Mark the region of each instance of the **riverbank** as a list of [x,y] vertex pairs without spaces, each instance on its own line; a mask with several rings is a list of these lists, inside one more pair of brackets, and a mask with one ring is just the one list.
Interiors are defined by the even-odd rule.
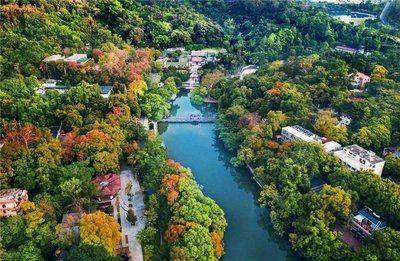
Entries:
[[[211,197],[224,210],[228,224],[224,239],[225,247],[225,253],[224,260],[265,260],[267,256],[272,260],[293,260],[297,258],[291,250],[289,244],[283,239],[276,235],[270,222],[268,210],[260,207],[258,203],[259,187],[252,177],[250,172],[245,168],[236,168],[230,164],[231,155],[226,151],[216,134],[215,124],[211,123],[201,124],[175,124],[160,123],[159,130],[165,144],[170,158],[180,162],[184,166],[191,169],[197,182],[202,188],[204,194]],[[192,106],[187,93],[181,93],[173,104],[172,115],[178,117],[193,113],[204,114],[215,112],[215,107],[208,105],[197,107]]]

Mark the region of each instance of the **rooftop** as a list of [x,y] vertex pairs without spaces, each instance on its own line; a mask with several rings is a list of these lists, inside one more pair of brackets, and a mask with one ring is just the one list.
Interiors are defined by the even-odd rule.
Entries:
[[369,76],[361,72],[357,72],[355,75],[355,77],[367,80],[371,79],[370,78]]
[[107,94],[111,92],[113,88],[113,86],[99,86],[100,88],[100,94]]
[[386,223],[382,218],[375,213],[369,208],[365,208],[361,210],[360,210],[354,218],[354,220],[361,224],[366,223],[370,228],[370,230],[377,230],[386,228],[387,224]]
[[398,157],[400,157],[400,147],[387,147],[389,148],[384,148],[383,152],[383,156],[387,156],[389,154],[393,154]]
[[203,62],[205,59],[204,58],[199,56],[196,56],[192,58],[191,61],[194,62]]
[[76,226],[80,220],[82,216],[82,214],[80,213],[66,213],[68,214],[64,214],[62,219],[62,223],[61,223],[63,227],[67,227],[68,228]]
[[288,126],[283,128],[283,130],[284,130],[291,133],[296,136],[296,137],[305,141],[316,141],[320,139],[321,138],[312,132],[300,126],[296,125],[292,126]]
[[116,195],[120,189],[121,187],[121,181],[119,175],[112,173],[108,173],[110,174],[100,175],[96,176],[92,181],[100,192],[102,196],[107,196],[107,197]]
[[65,62],[74,62],[83,63],[87,61],[88,60],[87,55],[88,54],[73,54],[73,55],[64,59]]
[[358,52],[358,49],[357,49],[343,45],[339,45],[334,48],[337,50],[341,50],[351,52]]
[[8,189],[0,190],[0,202],[8,202],[19,201],[21,197],[23,197],[27,195],[27,191],[22,189],[14,188],[10,189]]
[[193,51],[191,52],[191,56],[205,57],[209,54],[208,53],[207,51],[199,50],[197,51]]
[[354,144],[346,147],[344,149],[350,152],[350,153],[360,157],[360,158],[364,159],[372,164],[383,162],[384,160],[378,156],[373,152],[365,149],[361,147],[358,145]]
[[52,55],[48,57],[47,56],[44,60],[43,58],[43,62],[51,62],[61,60],[63,60],[65,57],[61,55]]

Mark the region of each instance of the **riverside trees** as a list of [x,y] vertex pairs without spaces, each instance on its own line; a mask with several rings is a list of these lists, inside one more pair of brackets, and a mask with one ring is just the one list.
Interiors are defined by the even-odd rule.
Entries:
[[[396,245],[395,240],[399,228],[397,210],[399,184],[367,172],[355,173],[348,170],[334,157],[325,153],[322,148],[315,144],[296,142],[277,142],[275,136],[284,125],[300,124],[333,139],[340,139],[343,143],[360,142],[364,145],[379,152],[386,146],[390,144],[398,146],[399,129],[397,123],[396,116],[400,111],[391,103],[398,104],[399,91],[389,87],[397,84],[395,78],[378,66],[370,86],[376,86],[357,96],[350,91],[351,87],[348,76],[352,65],[337,57],[325,56],[310,56],[290,59],[286,61],[267,63],[254,75],[248,76],[244,79],[222,80],[217,83],[212,93],[219,102],[219,114],[217,124],[220,136],[228,149],[237,154],[231,161],[236,164],[248,164],[254,169],[255,177],[262,185],[260,196],[260,203],[269,208],[271,221],[278,234],[288,236],[292,245],[301,255],[310,259],[339,258],[348,259],[372,256],[376,258],[391,254],[380,247],[379,239],[390,249]],[[341,239],[341,233],[336,228],[347,223],[356,205],[367,205],[383,215],[392,228],[387,233],[381,231],[357,251],[352,251]],[[332,110],[353,115],[353,121],[348,128],[338,125],[337,115]],[[325,180],[326,185],[318,192],[311,191],[312,183],[315,179]],[[388,156],[389,163],[387,171],[394,176],[393,167],[397,165],[392,156]],[[397,252],[393,250],[392,255],[397,256]]]
[[[210,260],[219,259],[223,253],[223,236],[227,224],[222,209],[211,199],[204,196],[189,170],[184,168],[180,164],[166,158],[165,150],[157,137],[148,136],[150,142],[137,153],[129,158],[129,162],[137,167],[145,188],[156,192],[148,199],[146,215],[148,219],[147,227],[138,235],[144,247],[145,259],[150,259],[165,254],[174,259],[195,259],[205,257]],[[157,230],[161,231],[167,244],[167,254],[158,248]]]

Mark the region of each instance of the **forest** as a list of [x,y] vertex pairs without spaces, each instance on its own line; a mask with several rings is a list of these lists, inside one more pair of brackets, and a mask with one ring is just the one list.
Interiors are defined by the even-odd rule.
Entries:
[[[194,259],[207,254],[208,260],[221,258],[223,252],[223,237],[226,224],[223,212],[213,200],[202,194],[190,171],[169,160],[157,134],[146,132],[137,120],[144,116],[157,121],[169,113],[171,97],[178,92],[179,75],[168,71],[162,76],[163,88],[152,86],[150,74],[160,48],[168,45],[193,44],[214,44],[221,28],[193,10],[142,5],[134,1],[91,1],[79,3],[75,1],[2,1],[0,35],[0,140],[2,144],[0,162],[0,188],[23,188],[29,193],[29,201],[22,203],[22,214],[0,219],[0,260],[53,260],[61,257],[66,260],[119,260],[118,247],[121,241],[120,225],[93,201],[98,192],[91,180],[96,176],[119,171],[121,162],[126,162],[138,174],[143,186],[148,193],[147,227],[140,235],[146,260],[161,256],[185,259]],[[58,54],[69,56],[77,52],[86,54],[89,60],[83,64],[60,61],[43,62],[43,58]],[[43,95],[36,91],[47,78],[57,79],[68,88],[64,93],[50,90]],[[74,236],[61,220],[65,213],[84,213],[78,224],[79,234]],[[107,100],[101,96],[99,86],[113,86],[112,94]],[[160,236],[165,237],[166,244],[156,248]],[[186,207],[194,208],[197,213],[186,213]],[[62,133],[60,137],[53,136],[55,128]],[[199,248],[192,245],[200,240]]]
[[[16,0],[0,0],[0,185],[0,189],[19,188],[27,190],[30,199],[21,206],[21,214],[0,219],[0,260],[119,260],[117,248],[121,241],[120,224],[92,201],[98,193],[91,179],[109,173],[118,173],[123,161],[137,174],[145,194],[147,226],[139,234],[145,260],[219,260],[224,254],[224,232],[228,225],[223,211],[214,200],[203,194],[191,171],[168,157],[160,137],[152,131],[148,132],[138,122],[142,116],[157,122],[170,114],[170,98],[177,94],[182,81],[187,79],[188,69],[164,68],[155,62],[166,48],[183,46],[188,50],[216,47],[228,50],[218,55],[217,64],[207,64],[200,69],[202,86],[192,92],[192,103],[201,104],[206,96],[218,101],[218,135],[233,156],[231,162],[236,166],[248,166],[254,169],[254,177],[261,185],[259,203],[267,209],[276,234],[286,239],[300,257],[315,260],[400,260],[400,158],[391,153],[385,157],[386,164],[381,178],[368,171],[352,172],[336,158],[324,151],[320,145],[302,142],[281,142],[276,139],[283,127],[297,124],[345,145],[357,144],[380,155],[385,147],[400,147],[400,46],[396,29],[384,26],[378,20],[355,26],[332,19],[325,10],[302,1],[282,0],[190,0],[140,1],[98,0],[94,1]],[[369,206],[388,222],[388,227],[375,233],[356,250],[342,242],[340,228],[346,227],[360,206]],[[82,213],[77,237],[62,225],[63,214],[74,212]],[[44,63],[44,58],[54,55],[69,56],[76,53],[86,54],[88,60],[81,64],[57,60]],[[43,95],[37,92],[47,79],[56,79],[68,89],[62,93],[50,90]],[[354,92],[350,76],[360,71],[371,77],[362,91]],[[259,65],[257,73],[242,78],[230,77],[237,69],[246,64]],[[365,49],[365,53],[350,54],[334,50],[339,45]],[[351,126],[338,126],[340,114],[352,115]],[[312,182],[317,179],[324,180],[324,187],[318,192],[312,191]],[[101,96],[101,86],[113,86],[111,96],[106,99]],[[152,74],[159,74],[163,87],[153,83]],[[62,131],[62,137],[55,137],[54,129]],[[397,2],[390,16],[396,18]]]

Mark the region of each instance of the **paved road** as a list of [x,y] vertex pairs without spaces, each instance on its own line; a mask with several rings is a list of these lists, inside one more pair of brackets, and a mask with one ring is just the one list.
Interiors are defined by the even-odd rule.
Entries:
[[386,4],[380,16],[381,22],[384,24],[388,24],[387,17],[387,13],[390,9],[392,4],[393,4],[394,1],[393,0],[389,0]]
[[[131,170],[127,169],[120,172],[121,181],[121,189],[119,193],[120,203],[120,211],[121,223],[122,237],[123,247],[128,246],[131,254],[131,260],[138,261],[142,261],[143,257],[141,245],[136,238],[137,233],[144,228],[146,223],[146,219],[144,213],[145,212],[144,197],[142,192],[138,180],[134,176]],[[137,217],[137,221],[134,227],[126,220],[127,212],[130,203]],[[129,197],[126,193],[126,187],[130,180],[132,182],[131,195],[133,196]],[[128,245],[125,238],[128,234]]]

